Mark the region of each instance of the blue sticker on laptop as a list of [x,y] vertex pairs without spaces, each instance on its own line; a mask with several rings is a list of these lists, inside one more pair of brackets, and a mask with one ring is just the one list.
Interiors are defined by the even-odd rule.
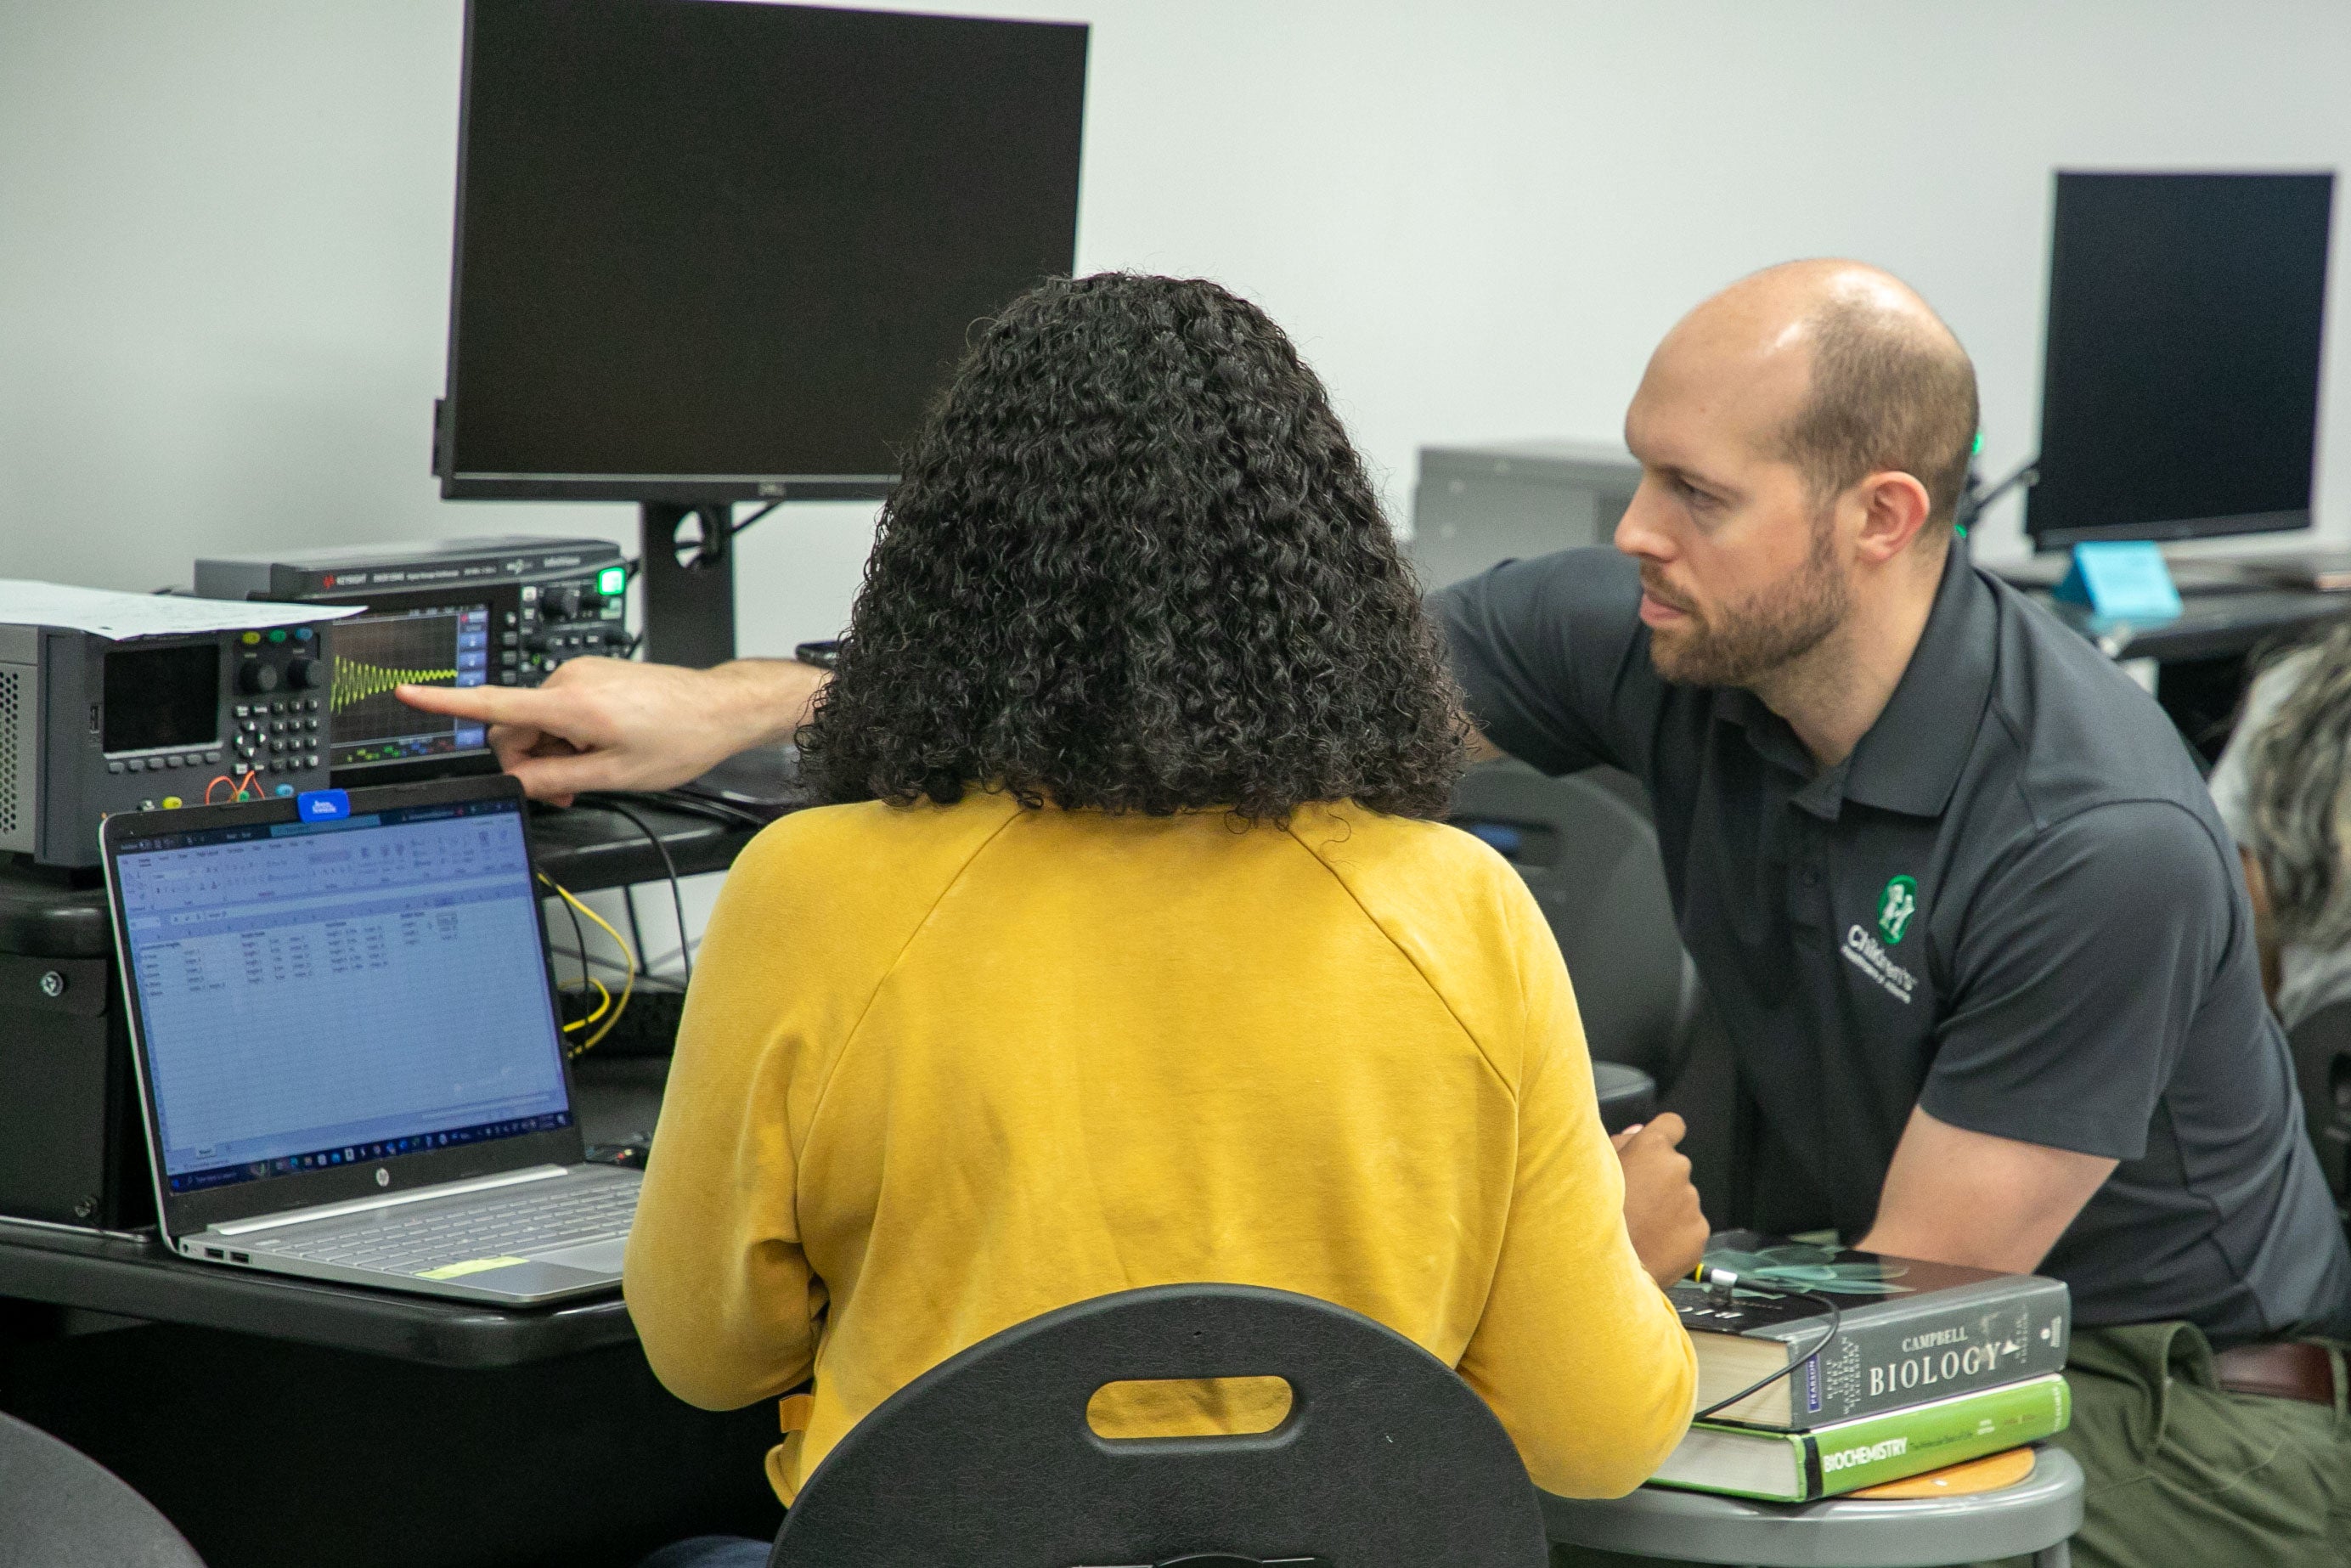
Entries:
[[298,812],[302,821],[325,821],[349,819],[350,812],[348,792],[339,788],[301,792],[297,796]]

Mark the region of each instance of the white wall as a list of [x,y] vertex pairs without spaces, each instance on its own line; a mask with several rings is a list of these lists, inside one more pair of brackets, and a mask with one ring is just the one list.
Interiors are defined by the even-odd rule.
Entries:
[[[1214,275],[1265,304],[1321,369],[1403,514],[1420,444],[1537,435],[1610,436],[1651,344],[1698,298],[1745,270],[1794,255],[1846,252],[1892,267],[1939,306],[1974,353],[1984,382],[1988,469],[2008,467],[2032,445],[2051,169],[2351,166],[2351,7],[2336,4],[1863,4],[1683,0],[1678,3],[1270,4],[1265,0],[1069,0],[1068,5],[967,7],[1094,22],[1080,264]],[[443,375],[460,16],[458,0],[0,0],[0,571],[136,589],[183,581],[199,552],[507,529],[631,534],[623,507],[439,502],[426,467],[429,409]],[[744,538],[743,645],[765,653],[840,626],[870,528],[867,507],[789,508]],[[2322,531],[2351,539],[2351,396],[2335,395],[2324,414]],[[1979,534],[1988,554],[2020,551],[2012,507]],[[2340,389],[2351,331],[2337,308],[2328,371]]]

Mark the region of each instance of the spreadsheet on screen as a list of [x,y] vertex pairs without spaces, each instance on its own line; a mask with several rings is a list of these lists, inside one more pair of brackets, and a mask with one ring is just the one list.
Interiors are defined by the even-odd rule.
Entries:
[[503,800],[388,812],[328,824],[282,824],[174,834],[122,846],[118,875],[167,1174],[268,1161],[340,1145],[365,1145],[547,1116],[568,1110],[559,1038],[546,998],[545,963],[518,806]]

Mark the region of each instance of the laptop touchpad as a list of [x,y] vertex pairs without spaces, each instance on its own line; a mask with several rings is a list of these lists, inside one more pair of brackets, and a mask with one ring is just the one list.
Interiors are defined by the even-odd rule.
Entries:
[[558,1264],[595,1272],[617,1275],[622,1270],[626,1247],[625,1237],[611,1239],[535,1255],[534,1261]]

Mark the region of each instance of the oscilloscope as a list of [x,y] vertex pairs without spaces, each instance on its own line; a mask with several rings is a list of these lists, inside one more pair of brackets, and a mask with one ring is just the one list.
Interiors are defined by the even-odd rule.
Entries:
[[364,612],[336,622],[328,692],[329,762],[338,783],[381,783],[493,768],[484,726],[423,714],[400,702],[393,690],[400,685],[534,686],[571,656],[628,653],[624,601],[630,572],[618,547],[602,540],[507,536],[353,547],[298,553],[198,560],[195,591],[207,597],[364,606]]

